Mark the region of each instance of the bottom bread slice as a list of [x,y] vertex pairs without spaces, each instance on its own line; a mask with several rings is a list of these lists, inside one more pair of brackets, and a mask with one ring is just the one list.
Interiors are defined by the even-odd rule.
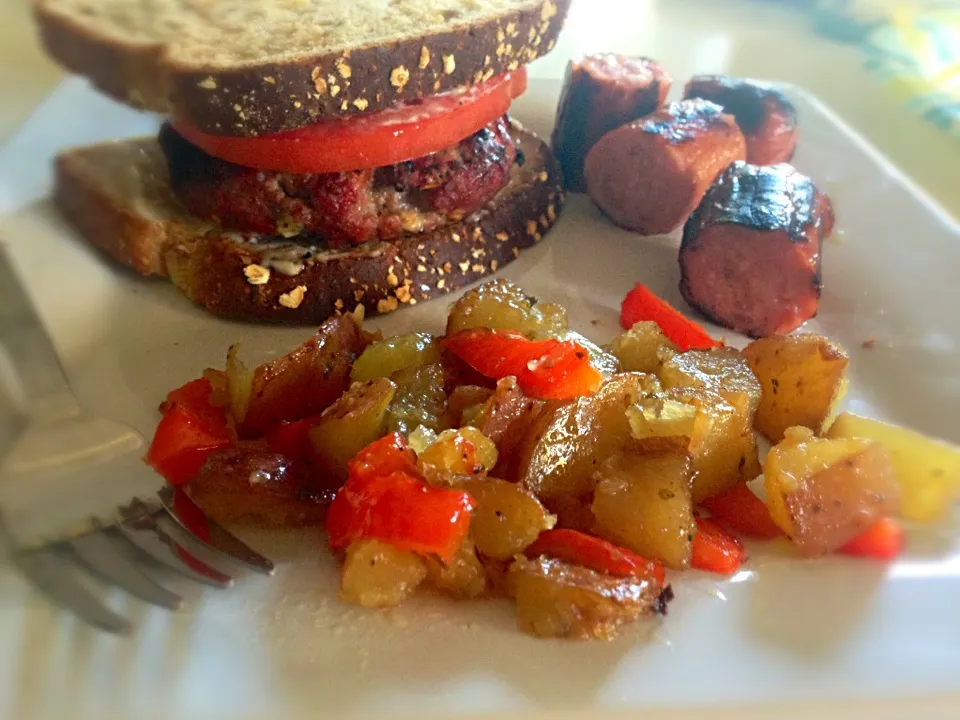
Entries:
[[513,165],[507,185],[486,205],[455,224],[395,241],[377,242],[337,251],[311,244],[304,238],[250,238],[216,229],[189,216],[169,190],[164,160],[154,138],[141,138],[66,151],[57,161],[55,201],[65,216],[87,241],[141,273],[166,275],[190,299],[217,315],[238,319],[291,324],[319,324],[330,316],[362,306],[368,314],[387,312],[456,290],[512,262],[522,249],[537,243],[555,222],[564,198],[559,170],[547,146],[535,135],[514,121],[512,129],[524,162]]
[[212,225],[189,215],[174,196],[170,187],[165,159],[155,138],[147,137],[108,142],[67,150],[56,158],[54,197],[55,204],[71,225],[90,243],[115,260],[144,275],[166,275],[164,252],[171,243],[203,236],[212,229]]

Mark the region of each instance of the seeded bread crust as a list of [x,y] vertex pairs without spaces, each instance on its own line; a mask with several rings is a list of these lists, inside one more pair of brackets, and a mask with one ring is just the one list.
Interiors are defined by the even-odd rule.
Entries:
[[143,274],[165,274],[187,297],[216,315],[236,319],[279,324],[319,324],[332,315],[352,311],[361,304],[367,314],[384,313],[454,291],[501,268],[519,256],[521,250],[537,243],[554,224],[565,200],[559,170],[546,144],[514,121],[513,132],[526,161],[512,168],[509,182],[492,201],[457,224],[393,242],[372,243],[349,251],[333,252],[290,241],[249,241],[230,233],[212,231],[189,217],[159,181],[142,184],[151,197],[135,201],[105,189],[110,174],[92,172],[90,167],[117,165],[116,154],[156,158],[155,166],[138,174],[161,179],[167,170],[153,137],[68,151],[57,160],[55,202],[85,239],[122,263]]
[[34,0],[34,12],[45,50],[68,70],[88,77],[103,92],[134,107],[175,115],[206,133],[222,135],[249,136],[269,134],[300,127],[318,119],[370,112],[390,107],[394,103],[479,83],[531,61],[552,50],[572,0],[535,0],[528,8],[468,26],[453,25],[446,31],[400,39],[391,43],[348,48],[330,48],[295,60],[223,67],[178,62],[163,44],[124,43],[98,35],[90,21],[50,9],[47,0]]

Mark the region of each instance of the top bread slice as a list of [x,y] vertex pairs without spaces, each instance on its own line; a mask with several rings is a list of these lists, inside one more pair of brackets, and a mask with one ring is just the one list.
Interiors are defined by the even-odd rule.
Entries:
[[300,127],[314,120],[378,110],[406,100],[477,83],[531,61],[553,48],[571,0],[246,0],[33,0],[35,16],[46,51],[67,69],[85,76],[110,96],[142,109],[172,114],[211,135],[257,136]]

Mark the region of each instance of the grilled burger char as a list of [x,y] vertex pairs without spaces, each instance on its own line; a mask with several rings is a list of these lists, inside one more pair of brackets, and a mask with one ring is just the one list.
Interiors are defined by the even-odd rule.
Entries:
[[342,247],[377,240],[392,240],[405,234],[429,231],[459,220],[492,199],[504,186],[518,154],[509,130],[509,119],[504,115],[455,145],[417,159],[379,168],[323,174],[296,174],[247,168],[214,157],[187,141],[168,123],[162,128],[159,139],[168,164],[173,191],[190,212],[232,231],[290,236],[303,232],[322,236],[329,247]]

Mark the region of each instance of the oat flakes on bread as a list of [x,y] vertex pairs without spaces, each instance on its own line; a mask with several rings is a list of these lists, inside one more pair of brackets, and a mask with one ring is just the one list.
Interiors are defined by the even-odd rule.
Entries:
[[36,21],[45,50],[68,70],[90,79],[102,92],[136,107],[177,116],[210,134],[261,135],[296,128],[320,118],[381,110],[397,102],[477,83],[515,69],[553,49],[571,0],[272,0],[169,0],[147,3],[140,0],[33,0]]
[[144,275],[165,275],[188,297],[217,315],[265,322],[316,323],[361,305],[369,312],[385,312],[453,291],[506,265],[550,230],[564,201],[559,175],[547,145],[509,118],[510,103],[527,89],[526,63],[553,48],[570,0],[274,0],[34,0],[37,22],[48,51],[68,69],[87,76],[96,86],[132,105],[166,114],[156,140],[137,139],[66,151],[57,160],[55,203],[82,237],[109,256]]

